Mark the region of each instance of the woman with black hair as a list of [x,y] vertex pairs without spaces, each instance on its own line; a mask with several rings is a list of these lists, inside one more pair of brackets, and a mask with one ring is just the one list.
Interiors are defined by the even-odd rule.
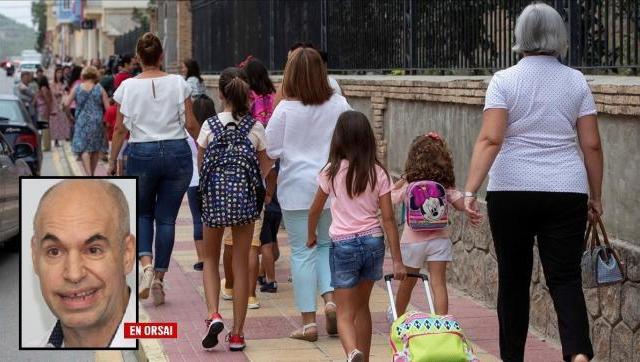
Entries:
[[184,77],[187,83],[191,89],[191,94],[192,100],[202,96],[206,96],[206,88],[203,80],[201,76],[199,67],[198,62],[193,59],[188,59],[183,62],[181,69],[181,73]]

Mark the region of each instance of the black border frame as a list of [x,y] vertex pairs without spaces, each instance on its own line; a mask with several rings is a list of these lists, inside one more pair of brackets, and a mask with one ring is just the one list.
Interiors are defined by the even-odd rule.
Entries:
[[23,254],[22,241],[23,234],[22,227],[23,179],[52,179],[56,180],[79,179],[97,179],[106,180],[115,179],[119,180],[126,179],[135,179],[136,201],[135,199],[136,211],[133,216],[136,221],[136,242],[135,265],[136,278],[135,279],[135,290],[131,291],[136,300],[136,323],[140,322],[139,310],[140,306],[137,291],[138,284],[139,264],[137,254],[137,244],[138,240],[137,236],[139,225],[137,216],[138,208],[138,194],[139,182],[138,177],[133,177],[121,176],[123,177],[107,176],[94,177],[86,176],[19,176],[19,234],[19,268],[18,272],[19,284],[19,294],[18,298],[19,302],[18,331],[18,350],[32,350],[41,351],[45,350],[60,351],[86,350],[91,351],[114,351],[125,350],[138,351],[140,348],[140,340],[136,339],[136,348],[83,348],[79,347],[65,348],[39,347],[23,347],[22,334],[22,261]]

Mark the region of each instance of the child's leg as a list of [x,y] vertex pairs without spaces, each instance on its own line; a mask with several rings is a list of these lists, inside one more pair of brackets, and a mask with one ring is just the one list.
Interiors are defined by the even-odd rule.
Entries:
[[223,258],[223,266],[225,278],[225,284],[224,288],[229,289],[234,289],[234,275],[232,267],[233,246],[225,243],[224,247]]
[[430,286],[433,293],[434,306],[436,314],[440,315],[444,315],[448,314],[448,296],[446,282],[446,271],[447,261],[428,261],[427,264],[430,280]]
[[356,288],[356,296],[358,304],[355,319],[356,341],[357,349],[363,353],[365,357],[365,361],[369,361],[370,348],[371,344],[372,328],[371,316],[369,306],[370,295],[375,282],[370,280],[360,281]]
[[203,284],[208,312],[208,316],[218,312],[220,287],[219,261],[220,257],[220,245],[224,228],[210,228],[204,224],[203,237],[204,235],[203,254]]
[[[417,279],[409,277],[401,282],[397,292],[396,299],[396,307],[397,315],[400,316],[404,314],[410,301],[411,295],[414,287],[416,283]],[[420,269],[416,268],[407,267],[407,273],[419,273]]]
[[[253,234],[254,223],[232,227],[232,231],[234,243],[232,250],[232,269],[235,277],[234,282],[234,296],[233,301],[234,321],[234,325],[232,330],[232,334],[242,334],[245,319],[247,310],[249,289],[249,275],[248,271],[249,267],[249,251],[251,246],[251,242]],[[255,280],[252,282],[255,284]]]
[[347,355],[353,350],[357,348],[357,336],[355,324],[356,313],[358,308],[358,285],[351,288],[334,288],[334,296],[337,306],[337,313],[338,331],[340,340],[346,355]]
[[249,277],[248,281],[249,285],[249,296],[254,297],[256,296],[256,288],[258,273],[258,263],[259,247],[251,245],[249,253],[249,266],[248,273]]
[[275,281],[275,263],[273,253],[273,247],[274,243],[265,244],[261,247],[262,257],[262,262],[261,264],[264,269],[264,273],[268,282],[272,282]]

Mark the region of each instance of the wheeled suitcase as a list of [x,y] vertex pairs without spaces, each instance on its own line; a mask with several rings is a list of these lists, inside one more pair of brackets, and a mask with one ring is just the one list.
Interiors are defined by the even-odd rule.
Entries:
[[479,362],[464,334],[459,322],[451,315],[440,316],[435,314],[427,275],[421,274],[408,273],[407,276],[422,279],[426,291],[429,309],[430,313],[415,311],[410,311],[399,317],[397,315],[391,282],[394,274],[389,274],[384,276],[394,321],[391,326],[389,341],[391,346],[394,362]]

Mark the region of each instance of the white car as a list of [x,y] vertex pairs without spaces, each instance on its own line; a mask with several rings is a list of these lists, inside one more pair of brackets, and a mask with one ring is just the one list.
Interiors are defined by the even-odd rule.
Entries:
[[35,74],[36,70],[41,67],[41,63],[38,61],[22,61],[19,65],[14,75],[17,82],[18,81],[20,80],[21,74],[24,71],[30,72],[34,74]]

